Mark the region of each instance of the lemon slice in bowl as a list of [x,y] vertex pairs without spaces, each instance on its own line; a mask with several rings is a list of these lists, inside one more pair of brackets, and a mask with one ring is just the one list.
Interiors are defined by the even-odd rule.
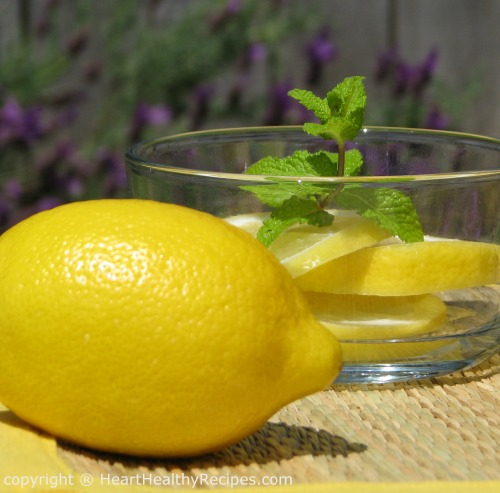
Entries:
[[316,319],[335,335],[341,343],[344,363],[374,362],[387,363],[409,358],[416,358],[438,349],[451,342],[444,339],[426,340],[407,340],[432,332],[436,332],[447,323],[447,308],[444,302],[436,295],[396,296],[387,297],[381,296],[343,295],[324,293],[304,292],[305,297]]
[[325,293],[303,292],[316,319],[324,325],[340,340],[364,340],[397,339],[411,337],[436,330],[446,323],[446,305],[440,298],[434,295],[402,296],[376,296],[344,295]]
[[[390,237],[390,233],[385,229],[377,225],[372,219],[364,218],[351,211],[329,211],[336,217],[330,226],[322,227],[307,225],[295,225],[280,235],[271,245],[269,249],[280,261],[288,271],[292,277],[298,277],[313,269],[334,259],[351,253],[359,249],[374,245],[380,241]],[[264,220],[269,217],[269,213],[257,213],[255,214],[242,215],[227,217],[226,221],[245,230],[255,237]]]
[[467,241],[436,240],[407,244],[391,244],[374,246],[356,251],[340,258],[334,259],[297,278],[296,282],[301,289],[306,291],[327,292],[341,294],[353,294],[395,296],[404,296],[438,292],[497,283],[500,282],[500,246],[493,244]]

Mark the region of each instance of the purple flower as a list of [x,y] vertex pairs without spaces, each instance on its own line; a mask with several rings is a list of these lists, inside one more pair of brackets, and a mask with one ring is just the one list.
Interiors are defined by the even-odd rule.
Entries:
[[291,124],[296,125],[303,125],[304,123],[313,121],[319,123],[319,119],[313,115],[312,115],[310,110],[309,110],[301,104],[293,102],[294,107],[293,108],[293,115],[292,119]]
[[76,32],[72,33],[70,37],[66,43],[65,50],[68,55],[75,57],[79,55],[85,48],[88,42],[90,35],[90,29],[86,26],[78,29]]
[[42,198],[35,203],[33,209],[33,213],[35,213],[51,209],[60,205],[64,202],[60,199],[56,197],[48,196]]
[[325,27],[320,30],[317,34],[306,46],[306,52],[308,56],[309,69],[308,74],[306,79],[308,84],[317,84],[321,77],[325,63],[334,59],[337,55],[337,49],[334,43],[330,39],[330,34],[329,29]]
[[256,62],[261,61],[265,59],[267,55],[267,47],[264,43],[258,42],[252,42],[248,47],[246,51],[246,58],[248,62],[252,64]]
[[226,6],[219,12],[214,15],[210,20],[210,30],[214,31],[220,28],[230,20],[236,15],[238,14],[242,7],[241,0],[228,0]]
[[78,109],[77,105],[73,103],[68,103],[56,116],[53,125],[56,128],[66,128],[77,120],[78,114]]
[[267,46],[263,43],[255,42],[249,44],[240,60],[238,68],[240,72],[246,73],[255,63],[261,61],[265,59],[267,55]]
[[389,77],[393,74],[395,69],[399,62],[399,54],[395,48],[391,48],[381,53],[377,59],[376,64],[374,76],[377,82],[381,82]]
[[129,133],[129,140],[134,142],[140,139],[144,129],[148,126],[155,126],[164,125],[170,122],[172,118],[172,110],[167,106],[162,104],[152,105],[142,102],[137,105],[134,112]]
[[172,116],[172,112],[167,106],[163,105],[151,105],[148,112],[147,117],[147,124],[153,126],[157,126],[164,125],[170,122]]
[[0,197],[0,226],[5,226],[8,222],[11,210],[11,206],[10,202],[2,197]]
[[5,102],[3,106],[0,110],[0,145],[5,144],[12,140],[15,140],[19,133],[23,123],[23,111],[17,100],[13,97],[9,97]]
[[228,0],[224,11],[228,14],[233,15],[237,13],[241,10],[241,1],[239,0]]
[[330,33],[328,28],[322,28],[314,38],[308,43],[306,48],[308,56],[312,59],[318,62],[323,63],[327,61],[332,60],[337,54],[337,49],[333,42],[330,39]]
[[431,49],[427,56],[424,60],[420,65],[420,71],[422,77],[431,78],[435,72],[438,60],[438,53],[436,49]]
[[38,173],[38,177],[40,185],[39,195],[56,194],[68,198],[80,197],[83,193],[83,178],[91,176],[96,172],[95,164],[91,161],[85,160],[73,142],[69,140],[64,140],[59,142],[46,153],[38,158],[35,162],[34,168]]
[[122,194],[126,190],[127,186],[127,181],[126,174],[124,166],[121,170],[117,170],[116,172],[108,174],[105,178],[103,189],[103,197],[115,197]]
[[379,56],[376,63],[374,75],[376,81],[381,82],[385,80],[392,80],[394,84],[393,90],[394,96],[401,96],[410,92],[415,97],[420,97],[432,78],[436,69],[438,58],[438,53],[436,49],[431,49],[422,62],[416,64],[412,64],[405,62],[395,48],[390,48]]
[[253,65],[265,59],[267,55],[267,46],[263,43],[254,42],[249,44],[246,49],[238,64],[238,70],[235,79],[230,88],[228,94],[228,104],[230,108],[235,109],[239,107],[250,79],[250,72]]
[[424,124],[424,128],[432,129],[437,130],[444,130],[448,128],[449,123],[449,119],[447,115],[439,108],[437,104],[433,104],[426,117]]
[[35,141],[41,138],[44,134],[44,130],[42,124],[42,108],[39,106],[31,106],[25,110],[23,118],[22,131],[22,137],[25,142],[30,143]]
[[435,72],[438,60],[438,53],[436,49],[432,49],[423,61],[423,62],[418,65],[416,69],[416,73],[413,90],[416,96],[419,96],[432,79]]
[[104,174],[103,195],[107,197],[115,196],[125,190],[127,185],[125,166],[121,155],[108,148],[99,148],[95,155],[95,159],[98,163],[100,169]]
[[84,184],[81,178],[75,175],[66,178],[65,189],[66,191],[71,198],[78,198],[82,196],[84,191]]
[[402,61],[399,61],[396,66],[395,77],[394,94],[398,96],[402,95],[410,91],[414,84],[416,73],[416,68]]
[[42,6],[42,9],[35,23],[35,34],[40,38],[44,38],[49,31],[51,26],[51,14],[54,9],[58,6],[60,0],[46,0]]
[[191,120],[190,127],[191,130],[196,130],[201,127],[207,116],[209,109],[211,99],[215,92],[215,87],[211,84],[200,84],[193,90],[193,98],[190,119]]
[[6,198],[11,201],[17,202],[22,195],[23,191],[21,183],[16,179],[8,179],[4,184],[4,193]]
[[5,102],[3,106],[0,110],[0,145],[4,145],[11,141],[19,141],[26,144],[30,144],[42,137],[45,133],[42,122],[42,109],[38,106],[32,106],[24,110],[15,97],[9,97]]
[[270,126],[278,125],[282,124],[288,111],[293,103],[292,99],[288,95],[288,93],[293,87],[290,82],[283,82],[277,83],[271,88],[271,99],[267,107],[267,111],[263,119],[263,125]]
[[8,124],[14,126],[20,125],[22,121],[23,115],[23,111],[20,105],[15,97],[9,97],[6,101],[1,111],[0,115],[3,121]]

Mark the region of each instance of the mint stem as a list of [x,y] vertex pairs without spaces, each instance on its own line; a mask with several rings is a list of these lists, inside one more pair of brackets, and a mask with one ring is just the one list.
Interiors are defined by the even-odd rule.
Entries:
[[338,146],[338,161],[337,176],[339,177],[343,177],[345,172],[345,142],[339,139],[337,142]]
[[[338,150],[337,173],[337,177],[343,177],[345,173],[345,141],[338,139],[337,142]],[[320,201],[318,203],[320,209],[324,209],[333,199],[344,188],[344,184],[339,184],[325,197]]]

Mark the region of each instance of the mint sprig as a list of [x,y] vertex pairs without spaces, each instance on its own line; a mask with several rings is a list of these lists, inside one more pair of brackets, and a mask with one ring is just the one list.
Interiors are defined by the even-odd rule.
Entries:
[[320,124],[314,123],[305,123],[303,127],[304,131],[312,135],[335,140],[339,151],[339,162],[337,176],[345,176],[344,166],[345,142],[355,138],[361,129],[363,122],[366,103],[367,99],[363,81],[365,77],[355,76],[347,78],[327,93],[326,98],[322,99],[316,96],[312,92],[305,90],[291,90],[288,94],[314,113],[320,121]]
[[[253,193],[264,203],[273,208],[270,216],[263,224],[256,237],[267,247],[282,233],[295,224],[308,224],[320,227],[330,225],[335,217],[325,210],[334,202],[341,207],[355,210],[361,215],[371,218],[394,235],[407,242],[423,241],[423,233],[417,213],[410,198],[398,190],[389,188],[365,188],[358,185],[318,184],[273,180],[272,184],[240,187]],[[321,123],[306,122],[303,127],[305,132],[315,136],[336,141],[338,152],[321,151],[314,153],[304,150],[297,151],[290,156],[280,157],[268,156],[249,166],[245,172],[256,175],[312,177],[345,176],[355,176],[360,173],[363,162],[362,154],[356,149],[346,151],[345,144],[357,136],[362,127],[366,102],[366,94],[362,77],[348,77],[322,98],[307,90],[293,89],[288,94],[314,113]]]

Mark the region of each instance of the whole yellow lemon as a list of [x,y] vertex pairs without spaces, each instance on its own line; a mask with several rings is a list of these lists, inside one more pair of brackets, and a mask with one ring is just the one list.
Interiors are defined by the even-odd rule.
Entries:
[[302,295],[280,263],[249,234],[211,215],[183,207],[144,200],[122,199],[71,203],[35,215],[14,226],[0,237],[0,400],[22,419],[56,436],[89,447],[118,453],[155,456],[189,456],[213,451],[234,443],[258,429],[270,416],[287,403],[329,386],[340,369],[340,348],[334,336],[314,319]]

